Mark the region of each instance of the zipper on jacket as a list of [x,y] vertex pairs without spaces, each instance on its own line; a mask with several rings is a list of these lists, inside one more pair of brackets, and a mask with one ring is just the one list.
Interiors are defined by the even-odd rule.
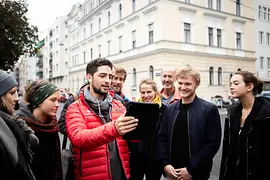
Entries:
[[80,150],[80,154],[79,163],[79,176],[82,177],[82,150]]
[[172,131],[170,139],[169,153],[169,164],[171,161],[171,153],[172,139],[173,133],[175,122],[178,116],[179,112],[178,110],[177,113],[173,122]]
[[247,157],[246,162],[247,160],[247,171],[246,169],[247,173],[247,180],[249,179],[249,152],[248,148],[249,150],[248,144],[249,146],[249,137],[248,139],[249,134],[252,130],[252,124],[251,127],[248,133],[247,138],[246,145],[247,155],[246,159]]
[[106,144],[106,156],[107,164],[108,172],[109,180],[112,180],[111,172],[110,163],[109,154],[108,150],[109,152],[108,148],[108,144]]
[[189,148],[189,152],[190,160],[192,156],[191,152],[191,149],[190,136],[189,121],[189,111],[187,111],[187,121],[188,135],[188,140]]
[[225,168],[223,176],[224,178],[227,172],[227,168],[228,170],[227,166],[227,162],[231,152],[231,129],[230,118],[228,118],[228,129],[229,133],[228,131],[229,135],[229,138],[228,136],[229,140],[228,139],[229,143],[229,150],[228,154],[224,163]]

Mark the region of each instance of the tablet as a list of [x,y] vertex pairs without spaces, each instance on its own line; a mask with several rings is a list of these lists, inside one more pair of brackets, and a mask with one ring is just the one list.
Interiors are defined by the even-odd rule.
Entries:
[[151,139],[155,131],[156,124],[159,119],[159,105],[155,103],[151,103],[133,102],[129,102],[127,105],[127,111],[126,116],[132,116],[138,119],[138,125],[135,130],[132,131],[124,135],[123,134],[123,139],[130,140],[138,140]]

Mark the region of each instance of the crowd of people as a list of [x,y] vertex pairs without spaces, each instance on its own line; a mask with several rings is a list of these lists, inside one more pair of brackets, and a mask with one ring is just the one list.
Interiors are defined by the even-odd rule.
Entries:
[[[196,91],[201,83],[200,73],[190,67],[178,70],[170,69],[163,69],[161,75],[162,90],[159,90],[155,81],[151,79],[143,79],[139,85],[140,98],[136,102],[144,103],[157,104],[159,116],[153,125],[154,130],[152,135],[146,139],[133,141],[124,139],[123,136],[137,128],[140,120],[132,116],[126,116],[128,104],[132,101],[123,94],[123,85],[127,77],[127,73],[124,68],[114,66],[108,59],[98,58],[88,63],[86,70],[87,82],[76,92],[72,93],[63,108],[59,120],[55,117],[59,106],[60,93],[58,87],[51,83],[43,80],[33,82],[25,87],[24,100],[18,111],[14,111],[15,106],[18,101],[17,84],[13,76],[4,71],[0,70],[0,179],[7,180],[61,180],[65,179],[82,180],[144,180],[160,180],[163,174],[167,179],[178,180],[206,180],[210,178],[214,157],[220,147],[222,134],[221,123],[218,108],[213,104],[197,96]],[[240,100],[229,107],[227,117],[225,118],[221,166],[219,180],[247,180],[270,179],[270,175],[267,171],[270,167],[270,142],[268,138],[270,134],[270,101],[263,97],[257,97],[262,91],[263,83],[250,72],[246,71],[238,71],[230,78],[230,85],[231,97]],[[72,154],[72,175],[66,176],[63,165],[58,131],[71,141],[70,150]]]

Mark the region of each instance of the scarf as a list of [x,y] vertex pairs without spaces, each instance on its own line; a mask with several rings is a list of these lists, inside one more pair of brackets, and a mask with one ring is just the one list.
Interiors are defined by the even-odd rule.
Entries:
[[37,137],[33,134],[33,130],[29,128],[23,120],[17,117],[15,118],[4,112],[0,111],[0,140],[3,144],[5,147],[7,151],[6,151],[13,165],[20,171],[22,176],[24,173],[24,179],[27,175],[29,180],[34,180],[35,178],[31,170],[30,165],[31,162],[33,157],[33,153],[31,149],[30,148],[38,145],[38,141]]
[[[90,106],[97,114],[101,119],[103,122],[105,117],[106,120],[109,115],[110,108],[112,105],[112,98],[108,93],[105,95],[105,99],[103,101],[101,100],[96,99],[90,92],[89,88],[85,88],[84,93],[84,95],[85,99]],[[105,121],[104,123],[106,123]]]
[[[156,95],[152,102],[153,103],[155,103],[159,105],[160,108],[162,104],[160,96]],[[140,102],[144,102],[142,98],[141,98],[137,101]]]

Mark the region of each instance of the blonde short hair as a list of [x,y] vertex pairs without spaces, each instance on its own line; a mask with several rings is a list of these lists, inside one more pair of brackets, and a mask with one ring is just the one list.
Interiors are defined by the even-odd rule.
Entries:
[[188,67],[177,71],[176,74],[176,79],[181,78],[187,78],[185,77],[190,76],[194,77],[195,81],[196,81],[197,85],[199,85],[201,80],[200,79],[200,73],[196,70],[190,67]]

